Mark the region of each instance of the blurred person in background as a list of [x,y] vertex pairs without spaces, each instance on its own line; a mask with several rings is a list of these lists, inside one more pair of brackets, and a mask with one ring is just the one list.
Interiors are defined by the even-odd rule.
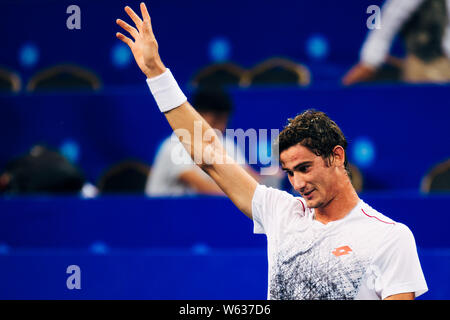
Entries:
[[409,83],[432,82],[450,82],[450,0],[387,0],[383,6],[380,15],[381,27],[370,31],[362,47],[360,54],[360,62],[351,68],[342,79],[343,85],[350,85],[362,82],[372,81],[384,63],[393,58],[389,56],[389,51],[396,35],[400,34],[405,44],[406,50],[406,57],[400,64],[401,80]]
[[[146,194],[150,196],[178,196],[198,194],[213,195],[225,195],[222,191],[210,177],[196,165],[176,136],[170,136],[163,141],[158,151],[147,182],[146,189]],[[224,135],[229,118],[233,110],[232,102],[230,98],[222,89],[216,88],[201,88],[193,95],[193,103],[196,107],[196,109],[208,123],[222,135],[226,141],[227,152],[232,155],[235,155],[235,160],[244,167],[246,171],[259,181],[260,179],[258,175],[246,162],[245,157],[235,142]]]
[[62,155],[62,154],[43,145],[35,145],[24,155],[10,161],[6,166],[4,171],[0,176],[0,191],[9,194],[78,194],[82,191],[85,180],[81,171]]

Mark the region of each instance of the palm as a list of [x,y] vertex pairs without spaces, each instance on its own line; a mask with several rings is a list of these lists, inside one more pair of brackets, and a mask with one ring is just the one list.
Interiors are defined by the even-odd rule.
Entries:
[[141,70],[146,68],[145,60],[146,61],[150,61],[154,59],[155,53],[154,54],[155,49],[154,46],[152,46],[147,43],[144,40],[140,39],[135,41],[134,43],[130,48],[135,59],[137,63]]

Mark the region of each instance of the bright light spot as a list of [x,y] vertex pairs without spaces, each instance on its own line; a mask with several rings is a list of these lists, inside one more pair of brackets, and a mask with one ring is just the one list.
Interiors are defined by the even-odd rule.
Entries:
[[361,167],[368,167],[372,165],[375,159],[376,152],[375,147],[372,141],[368,138],[357,138],[353,144],[352,154],[355,164]]
[[109,248],[105,243],[101,242],[96,242],[91,245],[90,250],[92,253],[102,255],[102,254],[106,254],[109,252]]
[[231,53],[231,45],[227,38],[221,37],[215,37],[217,38],[212,39],[209,45],[209,51],[210,59],[215,62],[223,62],[229,60]]
[[118,68],[123,68],[129,65],[131,61],[132,56],[130,50],[128,46],[122,43],[118,43],[112,48],[111,53],[112,64]]
[[70,162],[75,163],[77,162],[79,158],[80,150],[79,145],[75,142],[71,140],[65,140],[67,141],[63,142],[60,148],[60,151],[63,156],[67,158]]
[[20,48],[19,53],[19,60],[21,65],[25,67],[32,67],[37,64],[37,63],[39,59],[39,51],[36,45],[35,45],[31,43],[26,43]]
[[83,185],[81,192],[81,196],[86,199],[89,199],[94,198],[98,195],[99,191],[98,190],[95,186],[90,183],[87,183]]
[[6,255],[10,253],[10,248],[7,244],[3,243],[0,243],[0,255]]
[[199,255],[204,255],[209,253],[210,249],[206,244],[202,243],[196,243],[191,249],[194,254]]
[[326,58],[328,56],[329,50],[328,40],[322,35],[318,34],[316,34],[309,37],[306,43],[306,47],[307,55],[311,58],[315,60],[322,60]]

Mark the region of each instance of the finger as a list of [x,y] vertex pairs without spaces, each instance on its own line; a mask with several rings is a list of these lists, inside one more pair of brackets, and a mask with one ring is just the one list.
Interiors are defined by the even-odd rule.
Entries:
[[123,35],[122,33],[118,32],[116,33],[116,37],[125,43],[131,48],[132,44],[133,46],[133,41],[129,38]]
[[133,21],[138,29],[140,30],[142,23],[142,21],[138,15],[128,6],[126,6],[125,9],[126,12]]
[[139,34],[137,30],[124,21],[120,19],[117,19],[116,22],[117,24],[132,35],[135,40],[137,38]]
[[145,3],[143,2],[141,2],[140,7],[143,19],[148,21],[149,22],[151,22],[150,16],[146,7]]
[[145,3],[141,2],[140,7],[142,16],[144,20],[144,30],[148,31],[146,30],[148,29],[152,34],[153,32],[151,24],[151,19],[147,9]]

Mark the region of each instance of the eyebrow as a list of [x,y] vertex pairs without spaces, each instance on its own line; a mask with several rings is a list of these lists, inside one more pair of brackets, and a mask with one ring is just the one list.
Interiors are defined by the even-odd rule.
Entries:
[[[295,166],[294,166],[293,170],[297,170],[306,165],[311,165],[312,163],[312,161],[305,161],[300,163]],[[282,170],[287,171],[289,171],[289,169],[282,166]]]

